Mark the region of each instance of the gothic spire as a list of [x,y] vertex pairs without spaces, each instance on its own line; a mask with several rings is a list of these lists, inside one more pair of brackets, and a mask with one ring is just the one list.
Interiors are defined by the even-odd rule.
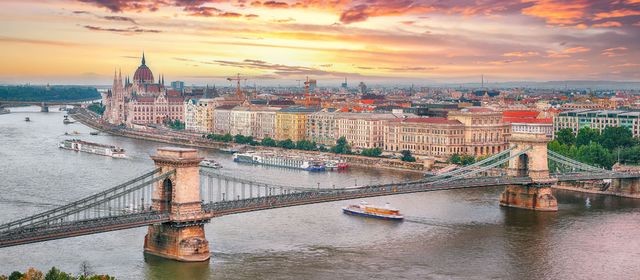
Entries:
[[142,56],[142,62],[141,60],[142,65],[146,65],[145,62],[146,64],[145,57],[144,50]]

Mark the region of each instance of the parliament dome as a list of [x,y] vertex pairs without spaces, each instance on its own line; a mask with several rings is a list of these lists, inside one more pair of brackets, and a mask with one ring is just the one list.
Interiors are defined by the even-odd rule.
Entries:
[[133,79],[134,82],[147,84],[149,83],[153,83],[154,79],[153,74],[150,68],[146,66],[146,63],[144,53],[143,54],[141,64],[137,69],[134,74]]

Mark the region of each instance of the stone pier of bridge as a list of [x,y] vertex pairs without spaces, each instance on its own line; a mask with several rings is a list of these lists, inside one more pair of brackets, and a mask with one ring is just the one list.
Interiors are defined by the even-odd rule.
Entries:
[[162,169],[161,174],[175,170],[175,174],[162,181],[157,182],[154,188],[152,202],[153,209],[161,212],[170,213],[170,221],[162,224],[150,225],[144,243],[144,249],[145,253],[179,261],[192,262],[206,261],[210,259],[209,243],[205,237],[204,224],[211,219],[202,211],[199,181],[199,164],[203,158],[199,156],[197,150],[191,149],[170,147],[158,149],[157,154],[152,156],[156,166]]
[[510,143],[516,147],[511,151],[512,155],[520,153],[524,150],[529,149],[521,155],[513,158],[509,161],[508,172],[508,176],[521,177],[530,177],[533,183],[526,185],[517,185],[507,186],[505,190],[500,197],[500,206],[520,208],[539,211],[558,211],[556,198],[552,195],[552,187],[557,183],[557,179],[551,178],[549,174],[547,155],[547,144],[550,139],[544,134],[535,134],[513,133],[510,138]]

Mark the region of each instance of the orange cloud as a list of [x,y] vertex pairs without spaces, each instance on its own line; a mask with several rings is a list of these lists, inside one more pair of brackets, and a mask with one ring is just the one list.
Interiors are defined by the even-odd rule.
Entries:
[[600,28],[617,27],[621,27],[622,25],[622,23],[615,21],[609,21],[605,22],[597,24],[593,24],[592,27],[596,28]]
[[522,52],[516,51],[518,52],[514,52],[504,53],[503,56],[508,57],[524,57],[535,56],[539,55],[539,53],[534,51]]
[[534,1],[528,0],[524,2],[534,3],[533,5],[522,10],[523,14],[545,19],[548,24],[565,26],[577,24],[583,20],[586,14],[586,10],[589,6],[587,2],[583,0],[567,2],[563,2],[555,0],[544,0]]
[[631,16],[636,16],[640,15],[640,10],[622,9],[618,9],[620,10],[614,10],[609,12],[605,12],[597,13],[595,15],[594,20],[599,20],[611,18],[617,18]]
[[587,52],[591,50],[592,49],[584,47],[580,46],[577,46],[579,47],[574,47],[563,50],[562,52],[567,54],[578,53]]

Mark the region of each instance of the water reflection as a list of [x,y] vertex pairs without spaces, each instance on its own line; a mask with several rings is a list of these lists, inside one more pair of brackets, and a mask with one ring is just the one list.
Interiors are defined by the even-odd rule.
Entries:
[[210,271],[210,262],[182,262],[170,260],[145,253],[144,255],[145,267],[145,279],[187,279],[200,280],[209,279]]

